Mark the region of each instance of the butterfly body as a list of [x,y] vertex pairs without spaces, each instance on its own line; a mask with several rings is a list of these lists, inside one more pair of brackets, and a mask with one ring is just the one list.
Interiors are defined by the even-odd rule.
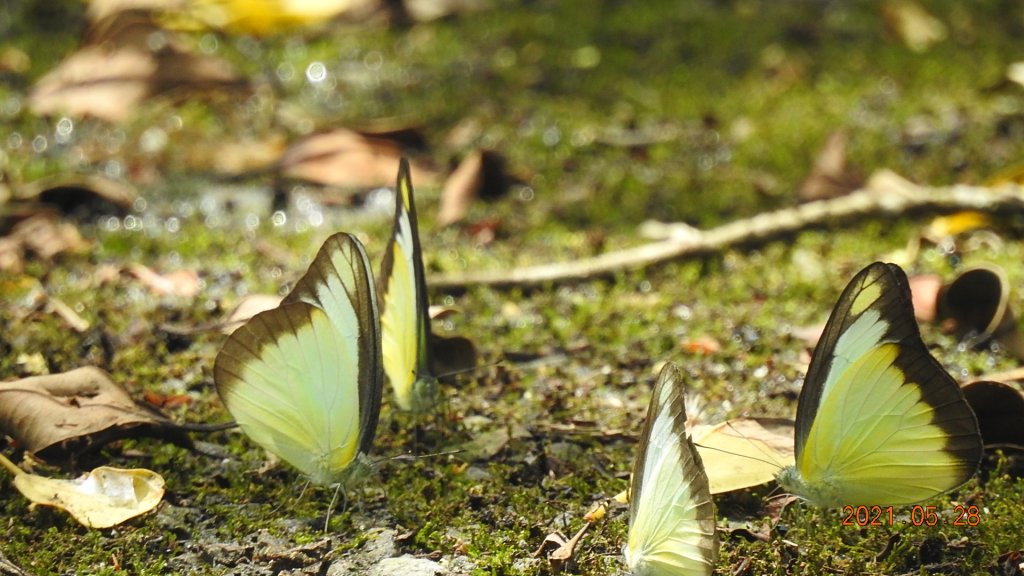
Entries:
[[875,263],[862,270],[843,292],[815,350],[799,400],[796,426],[795,465],[782,470],[777,477],[783,487],[816,505],[829,508],[850,505],[901,505],[922,501],[962,485],[975,473],[983,451],[977,421],[957,384],[927,350],[920,337],[913,313],[907,280],[903,271],[893,264]]
[[341,232],[328,238],[306,273],[277,308],[257,314],[228,338],[216,359],[213,371],[217,390],[226,407],[249,437],[323,486],[344,481],[358,470],[372,444],[379,414],[383,378],[377,306],[370,265],[362,245],[352,236]]
[[653,392],[633,474],[630,492],[630,526],[627,542],[623,550],[627,566],[634,576],[689,576],[708,575],[712,573],[718,547],[713,504],[700,458],[685,428],[686,420],[680,371],[669,363],[662,371]]
[[439,386],[431,362],[431,336],[428,311],[428,303],[413,191],[408,161],[403,159],[400,164],[396,197],[394,229],[383,259],[378,287],[381,304],[381,321],[384,369],[394,391],[396,404],[401,410],[421,412],[434,406],[438,400]]

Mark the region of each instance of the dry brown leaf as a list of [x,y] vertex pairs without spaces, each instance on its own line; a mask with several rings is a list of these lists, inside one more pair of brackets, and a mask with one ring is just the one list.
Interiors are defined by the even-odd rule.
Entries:
[[177,270],[172,272],[161,274],[142,264],[132,264],[127,268],[128,272],[139,280],[156,295],[170,295],[190,298],[198,294],[201,288],[201,282],[195,270]]
[[[283,176],[341,188],[364,189],[394,185],[399,161],[403,154],[403,147],[394,140],[377,136],[365,135],[350,129],[341,128],[331,131],[309,136],[295,143],[285,151],[278,162],[279,171]],[[416,186],[428,185],[434,181],[434,173],[421,163],[411,162],[411,177]]]
[[63,174],[38,180],[20,186],[15,192],[15,199],[22,201],[30,201],[54,206],[64,214],[83,211],[88,215],[105,214],[122,214],[131,209],[138,198],[137,190],[130,184],[98,174]]
[[443,227],[462,220],[465,216],[474,200],[479,197],[493,198],[502,195],[507,189],[510,181],[506,171],[504,158],[496,152],[487,150],[476,150],[464,159],[446,181],[441,196],[441,201],[437,219],[439,225]]
[[35,114],[44,115],[65,114],[74,117],[91,116],[113,122],[120,122],[131,115],[137,104],[152,93],[150,82],[156,71],[157,63],[147,51],[131,48],[115,49],[97,46],[89,46],[81,49],[40,79],[31,92],[29,98],[29,106]]
[[161,502],[164,492],[164,480],[158,473],[145,469],[121,469],[109,467],[99,467],[75,480],[49,478],[24,472],[16,475],[13,483],[22,494],[35,504],[53,507],[67,512],[84,526],[92,528],[109,528],[152,510]]
[[1001,382],[989,381],[976,381],[964,385],[962,388],[965,398],[977,417],[984,445],[1010,444],[1024,446],[1024,428],[1021,424],[1024,420],[1024,399],[1019,388]]
[[0,239],[0,270],[20,272],[27,254],[33,254],[45,260],[50,260],[62,252],[81,252],[90,248],[90,243],[84,239],[73,224],[61,221],[53,212],[42,212],[24,219],[13,226],[7,236]]
[[931,14],[922,6],[913,0],[889,0],[883,4],[882,8],[884,21],[888,31],[914,52],[924,52],[933,45],[945,39],[947,35],[947,30],[945,25]]
[[459,336],[444,337],[434,333],[431,340],[433,367],[435,374],[440,377],[470,371],[476,367],[478,356],[475,346],[472,341],[467,338]]
[[798,188],[798,197],[800,201],[804,202],[835,198],[849,193],[861,187],[865,180],[863,173],[847,165],[847,155],[846,151],[847,137],[843,131],[836,131],[831,134],[816,159],[812,170]]
[[138,434],[140,426],[159,429],[174,425],[156,413],[137,405],[125,391],[111,380],[105,372],[95,367],[83,367],[64,373],[26,378],[11,382],[0,383],[0,431],[14,438],[21,448],[42,457],[65,454],[74,454],[120,438]]
[[118,12],[109,18],[93,24],[87,34],[88,43],[39,80],[29,96],[29,106],[37,115],[65,114],[76,117],[91,116],[117,123],[130,116],[139,102],[149,97],[177,88],[239,87],[245,83],[226,61],[212,56],[189,53],[169,32],[160,29],[148,17],[138,12]]

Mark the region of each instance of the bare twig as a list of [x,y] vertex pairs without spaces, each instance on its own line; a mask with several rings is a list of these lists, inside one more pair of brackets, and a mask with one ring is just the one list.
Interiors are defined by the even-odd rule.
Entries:
[[805,229],[869,217],[896,216],[923,211],[941,213],[969,210],[992,213],[1011,211],[1024,212],[1024,189],[1017,185],[1007,185],[996,188],[961,185],[945,187],[927,187],[914,184],[886,169],[873,175],[865,187],[842,197],[803,204],[736,221],[705,231],[697,230],[686,238],[656,241],[633,248],[607,253],[596,257],[523,268],[476,272],[431,278],[427,283],[436,288],[460,288],[473,285],[482,285],[494,287],[533,286],[568,282],[600,277],[718,251],[733,246],[760,243]]

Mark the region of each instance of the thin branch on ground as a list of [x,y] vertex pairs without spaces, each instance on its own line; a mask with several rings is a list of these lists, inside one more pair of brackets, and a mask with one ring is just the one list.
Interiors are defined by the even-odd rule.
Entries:
[[735,246],[761,244],[770,240],[811,228],[833,226],[864,218],[898,217],[913,213],[946,213],[969,210],[989,213],[1024,212],[1024,188],[1018,185],[1004,185],[997,188],[963,185],[940,187],[919,186],[888,170],[883,170],[874,174],[865,187],[842,197],[814,202],[761,214],[704,231],[695,229],[684,237],[658,241],[594,257],[522,268],[475,272],[429,278],[428,284],[435,288],[448,289],[482,285],[498,288],[525,287],[572,282],[608,276],[625,271],[641,269],[671,261],[713,253]]

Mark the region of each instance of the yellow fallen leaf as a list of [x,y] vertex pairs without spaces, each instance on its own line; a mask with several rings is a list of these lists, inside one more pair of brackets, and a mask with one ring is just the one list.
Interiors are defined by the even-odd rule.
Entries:
[[14,485],[22,494],[36,505],[42,505],[64,510],[84,526],[92,528],[109,528],[151,510],[159,504],[164,493],[164,480],[158,473],[145,469],[121,469],[109,467],[99,467],[77,479],[69,480],[44,477],[20,471],[15,474]]

